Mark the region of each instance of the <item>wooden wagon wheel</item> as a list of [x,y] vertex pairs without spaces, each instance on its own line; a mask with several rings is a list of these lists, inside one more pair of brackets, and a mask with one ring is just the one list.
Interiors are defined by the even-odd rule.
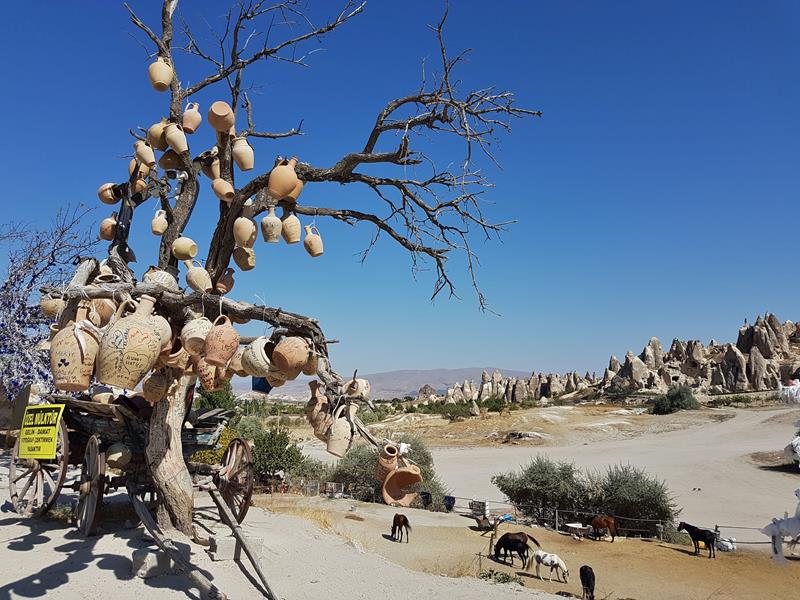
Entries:
[[69,445],[66,424],[62,418],[57,431],[56,450],[56,457],[52,460],[19,458],[19,438],[15,444],[12,453],[12,459],[9,466],[9,488],[11,500],[17,513],[25,517],[40,517],[47,513],[57,499],[65,479],[69,465]]
[[249,508],[255,479],[255,468],[249,442],[240,438],[234,438],[230,443],[221,460],[221,468],[218,473],[218,486],[224,500],[231,510],[238,523],[242,523]]
[[94,435],[88,439],[81,469],[81,474],[79,492],[79,498],[76,510],[76,520],[78,528],[85,537],[94,533],[97,517],[102,500],[105,484],[105,453],[100,452],[98,436]]

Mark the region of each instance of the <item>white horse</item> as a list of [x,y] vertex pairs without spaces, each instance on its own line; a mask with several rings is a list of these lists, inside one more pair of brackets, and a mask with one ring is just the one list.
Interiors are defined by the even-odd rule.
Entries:
[[553,570],[556,570],[557,581],[561,582],[561,574],[563,571],[564,579],[564,583],[568,582],[569,571],[564,561],[558,555],[545,552],[541,550],[536,550],[526,566],[526,570],[530,570],[531,560],[535,560],[536,564],[536,574],[537,578],[542,579],[540,573],[540,566],[543,565],[550,568],[549,578],[548,581],[552,581]]
[[790,518],[786,512],[783,519],[773,519],[772,522],[762,529],[761,532],[770,537],[772,545],[772,558],[777,562],[784,565],[788,562],[785,557],[783,551],[783,538],[790,537],[790,549],[794,552],[794,549],[800,539],[800,488],[794,491],[799,502],[794,516]]

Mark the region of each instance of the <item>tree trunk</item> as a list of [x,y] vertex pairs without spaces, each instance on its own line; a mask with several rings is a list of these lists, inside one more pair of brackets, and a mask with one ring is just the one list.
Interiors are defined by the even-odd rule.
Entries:
[[149,437],[145,452],[147,463],[158,493],[159,505],[157,519],[162,528],[175,528],[191,538],[192,531],[193,490],[191,478],[182,451],[181,430],[186,410],[186,394],[196,382],[196,375],[184,375],[175,379],[164,398],[155,405],[150,421]]

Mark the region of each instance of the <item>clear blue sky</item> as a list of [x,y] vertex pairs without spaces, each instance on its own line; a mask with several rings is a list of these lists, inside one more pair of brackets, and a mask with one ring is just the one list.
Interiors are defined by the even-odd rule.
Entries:
[[[497,150],[504,170],[485,170],[496,183],[487,212],[496,219],[518,219],[501,243],[481,244],[481,282],[498,316],[481,313],[456,263],[463,299],[430,301],[430,273],[411,279],[407,254],[383,239],[364,266],[355,255],[369,239],[369,228],[319,222],[326,246],[324,258],[312,260],[298,247],[256,245],[258,269],[238,276],[234,295],[244,300],[266,299],[270,304],[317,317],[330,337],[341,339],[333,358],[340,372],[487,365],[526,370],[602,369],[609,355],[639,350],[650,336],[731,340],[743,318],[768,310],[798,320],[797,230],[800,145],[799,6],[796,2],[500,2],[454,1],[446,34],[452,52],[469,46],[474,50],[462,73],[466,85],[494,85],[515,90],[520,104],[545,111],[542,119],[519,123]],[[0,40],[6,67],[0,105],[4,126],[0,165],[4,187],[2,220],[43,221],[65,202],[97,204],[97,222],[109,211],[95,199],[99,183],[123,180],[131,145],[128,127],[147,126],[165,112],[167,97],[151,90],[146,77],[146,55],[120,1],[7,3]],[[305,69],[270,62],[253,70],[261,92],[255,99],[257,123],[265,129],[284,130],[303,120],[307,136],[286,141],[254,141],[257,173],[266,168],[272,155],[293,153],[316,165],[326,165],[361,145],[383,102],[416,88],[422,58],[437,58],[428,24],[438,20],[441,4],[422,0],[389,3],[371,0],[364,14],[326,38]],[[358,188],[309,185],[301,202],[369,207],[371,196]],[[217,204],[204,178],[199,208],[188,232],[206,252]],[[154,261],[157,245],[148,228],[153,207],[143,207],[131,241],[139,257],[138,274]],[[221,2],[182,1],[202,35],[198,13],[218,24]],[[142,17],[156,28],[159,2],[131,1]],[[207,124],[190,140],[194,148],[212,142]],[[220,95],[210,88],[197,97],[203,111]],[[203,73],[194,63],[181,67],[185,78],[197,80]],[[314,18],[334,2],[312,2]]]

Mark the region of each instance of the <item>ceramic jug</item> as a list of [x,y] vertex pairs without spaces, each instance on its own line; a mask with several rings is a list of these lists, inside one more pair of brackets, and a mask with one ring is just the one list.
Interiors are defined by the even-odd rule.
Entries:
[[256,267],[256,259],[254,249],[247,247],[236,247],[233,252],[233,258],[235,263],[241,271],[249,271]]
[[205,345],[205,360],[210,364],[220,367],[225,367],[230,360],[234,355],[239,347],[239,335],[231,324],[230,320],[226,315],[221,315],[213,322],[213,326],[206,338]]
[[241,359],[241,363],[244,370],[252,376],[265,377],[268,373],[271,366],[271,361],[267,355],[265,346],[269,340],[265,337],[259,337],[244,348]]
[[316,226],[304,226],[306,236],[304,240],[304,246],[308,254],[313,257],[320,257],[323,253],[323,244],[322,239]]
[[174,241],[172,247],[172,253],[175,258],[179,260],[190,260],[194,259],[197,253],[197,244],[190,238],[181,236]]
[[163,92],[169,89],[171,83],[174,75],[173,68],[163,59],[165,58],[159,56],[156,61],[150,64],[148,68],[148,73],[151,84],[156,91]]
[[233,200],[235,193],[233,186],[227,181],[221,178],[212,180],[212,189],[219,200],[229,203]]
[[317,374],[318,360],[317,355],[311,352],[308,359],[302,368],[302,373],[306,375],[312,376]]
[[151,321],[156,330],[160,340],[160,354],[170,350],[172,345],[172,329],[168,320],[161,315],[153,314],[151,317]]
[[133,176],[138,166],[138,178],[144,179],[149,173],[150,169],[146,164],[140,163],[134,158],[129,162],[128,169],[129,176]]
[[55,319],[64,309],[65,303],[61,298],[53,298],[45,296],[40,299],[40,308],[45,316],[51,319]]
[[121,195],[118,196],[115,192],[114,188],[115,184],[111,183],[104,183],[98,190],[98,197],[103,203],[111,205],[115,204],[121,199]]
[[290,213],[288,209],[284,208],[284,213],[282,219],[282,229],[281,233],[283,238],[286,243],[291,244],[298,243],[301,238],[301,224],[299,219],[295,215]]
[[115,235],[117,222],[116,219],[116,212],[112,216],[105,219],[100,223],[99,230],[99,238],[105,240],[110,241],[114,239]]
[[168,222],[166,216],[166,211],[159,209],[156,213],[154,217],[151,222],[151,232],[155,235],[162,236],[168,227]]
[[162,119],[161,121],[152,125],[148,128],[146,137],[148,142],[152,148],[162,152],[168,149],[168,145],[165,136],[165,128],[168,123],[167,119]]
[[[344,456],[349,449],[354,436],[350,421],[345,414],[347,407],[347,403],[341,403],[334,413],[328,436],[327,445],[327,451],[331,454],[340,458]],[[352,419],[355,415],[358,406],[354,404],[350,406],[349,413]]]
[[91,301],[90,306],[90,320],[99,327],[104,327],[112,320],[117,308],[116,304],[113,300],[105,298],[96,298]]
[[211,321],[205,317],[200,317],[186,322],[181,332],[181,341],[186,351],[192,356],[201,354],[204,351],[206,338],[212,327]]
[[194,355],[191,359],[194,371],[205,390],[210,392],[219,389],[217,382],[217,368],[206,361],[200,356]]
[[165,128],[165,138],[170,147],[178,154],[188,151],[188,143],[185,135],[178,124],[174,123],[169,123]]
[[257,229],[253,220],[246,217],[239,217],[234,221],[233,230],[234,238],[237,245],[243,247],[252,248],[254,244],[257,234]]
[[390,473],[397,468],[398,456],[399,454],[398,447],[393,444],[385,444],[381,449],[379,453],[375,476],[376,480],[382,483]]
[[156,165],[155,156],[153,150],[146,142],[139,140],[133,144],[137,160],[151,168],[152,168]]
[[223,101],[216,101],[210,107],[208,115],[208,121],[215,130],[221,132],[226,132],[230,131],[231,127],[235,126],[235,115],[230,105]]
[[268,180],[268,185],[267,189],[269,194],[273,200],[278,201],[283,199],[294,190],[299,180],[295,172],[295,166],[297,163],[297,158],[293,157],[288,161],[284,161],[274,167],[270,173]]
[[212,280],[207,270],[197,261],[184,260],[184,263],[187,268],[186,277],[187,284],[192,290],[200,292],[210,293],[212,289]]
[[202,117],[199,111],[199,103],[188,103],[182,118],[182,126],[185,133],[189,134],[193,134],[200,125],[202,121]]
[[56,333],[50,343],[50,353],[51,369],[54,385],[59,390],[73,392],[82,391],[89,388],[100,341],[101,333],[88,320],[88,307],[79,305],[76,315],[76,319]]
[[235,282],[233,276],[234,270],[231,268],[226,268],[222,275],[219,277],[215,287],[217,292],[223,295],[227,294],[233,287]]
[[164,362],[166,366],[182,371],[186,370],[189,364],[190,355],[183,346],[180,338],[174,338],[171,350],[165,357]]
[[228,364],[228,369],[232,370],[235,374],[241,377],[246,377],[250,375],[244,368],[242,364],[242,356],[244,351],[244,347],[239,346],[234,354],[231,358]]
[[398,468],[390,472],[385,479],[382,489],[382,495],[386,504],[390,506],[400,506],[407,507],[411,505],[416,498],[417,493],[407,491],[408,487],[421,483],[423,481],[420,470],[415,464],[407,467]]
[[272,354],[271,361],[277,368],[286,373],[296,370],[300,371],[308,360],[311,350],[307,341],[301,337],[293,336],[291,337],[284,337],[276,346]]
[[164,170],[175,170],[179,168],[180,164],[180,159],[177,153],[173,149],[169,148],[161,156],[158,161],[158,165]]
[[261,231],[265,242],[272,243],[279,243],[282,232],[282,222],[280,218],[275,215],[275,206],[270,206],[268,215],[261,220]]
[[143,281],[147,283],[153,283],[172,291],[179,291],[179,286],[175,278],[170,273],[151,266],[144,274]]
[[233,141],[232,150],[233,158],[240,170],[244,171],[248,171],[252,169],[254,165],[254,151],[245,138],[236,137]]
[[205,176],[212,180],[220,178],[220,162],[218,156],[217,157],[218,150],[217,146],[214,146],[211,151],[204,152],[201,156],[201,168]]

